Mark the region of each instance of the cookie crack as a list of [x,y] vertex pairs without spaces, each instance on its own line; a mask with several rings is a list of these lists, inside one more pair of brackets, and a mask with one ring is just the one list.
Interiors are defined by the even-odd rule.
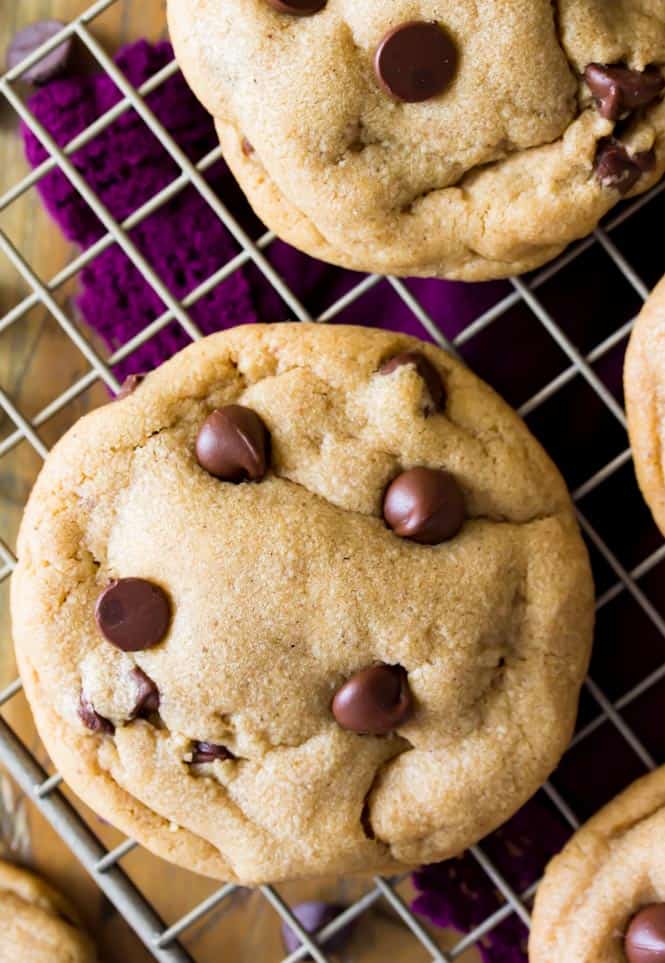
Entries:
[[570,69],[574,76],[577,76],[577,72],[573,68],[568,53],[565,48],[563,41],[563,33],[561,21],[561,11],[559,5],[559,0],[551,0],[551,4],[553,23],[556,38],[557,42],[567,61]]
[[[466,522],[476,522],[520,528],[525,527],[564,516],[565,512],[561,509],[549,512],[537,512],[525,519],[512,519],[498,514],[494,515],[489,513],[471,514],[467,516]],[[377,513],[363,512],[359,510],[342,507],[330,501],[317,492],[311,490],[303,484],[292,479],[287,476],[271,471],[269,476],[282,483],[302,490],[312,497],[321,500],[338,512],[356,515],[362,518],[373,519],[383,522],[383,516]]]
[[402,745],[397,747],[396,752],[389,758],[383,761],[377,768],[364,796],[359,819],[362,831],[366,838],[388,852],[390,851],[390,844],[376,835],[371,819],[371,797],[384,771],[394,763],[394,761],[415,748],[408,740],[401,738]]

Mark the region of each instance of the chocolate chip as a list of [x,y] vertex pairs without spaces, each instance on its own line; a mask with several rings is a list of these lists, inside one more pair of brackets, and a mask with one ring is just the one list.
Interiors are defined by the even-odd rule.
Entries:
[[407,538],[422,544],[435,545],[453,537],[462,527],[465,517],[465,507],[463,495],[454,477],[449,472],[419,467],[402,473],[389,486],[384,497],[383,512],[385,520],[391,529],[400,537]]
[[[31,24],[16,34],[9,46],[6,59],[7,68],[11,69],[19,64],[51,38],[63,30],[65,24],[54,20],[46,20]],[[21,77],[24,81],[37,86],[45,84],[61,74],[66,70],[72,50],[72,40],[69,36],[63,42],[28,69]]]
[[216,410],[207,418],[199,432],[196,442],[196,455],[199,465],[211,474],[225,481],[238,482],[246,480],[259,481],[265,476],[268,467],[269,433],[261,418],[251,409],[235,404]]
[[332,704],[332,711],[336,720],[342,728],[364,734],[380,735],[389,733],[408,720],[414,708],[406,671],[400,666],[378,664],[358,672],[337,691]]
[[[345,907],[341,905],[319,901],[308,901],[291,907],[291,911],[306,932],[312,934],[316,933],[342,913]],[[322,944],[325,952],[330,954],[341,953],[353,932],[355,919],[343,926]],[[286,953],[291,954],[301,947],[301,940],[289,926],[285,920],[282,924],[282,937]],[[312,957],[308,954],[302,958],[308,961]]]
[[241,142],[241,149],[243,154],[247,157],[249,157],[255,153],[255,149],[251,143],[247,138],[243,136]]
[[135,373],[133,374],[129,374],[124,380],[116,396],[115,400],[118,401],[122,400],[132,394],[139,386],[146,377],[145,373]]
[[91,703],[85,697],[82,692],[79,699],[78,714],[81,720],[86,727],[93,732],[103,734],[108,734],[112,735],[116,730],[112,722],[98,714],[94,709]]
[[443,410],[446,400],[445,389],[440,374],[433,364],[423,355],[418,352],[411,351],[398,354],[384,363],[378,371],[383,375],[389,375],[402,366],[413,365],[425,384],[432,401],[435,410]]
[[652,170],[656,163],[656,156],[652,150],[629,154],[625,146],[613,138],[608,138],[599,142],[595,160],[595,173],[603,187],[616,189],[620,194],[625,195],[635,186],[643,174]]
[[205,742],[195,742],[191,754],[191,764],[197,764],[210,763],[219,760],[225,760],[234,758],[233,754],[224,746]]
[[138,651],[152,647],[162,640],[167,631],[171,617],[169,601],[165,593],[158,585],[141,578],[125,578],[111,582],[98,598],[95,613],[98,627],[107,640],[124,651]]
[[646,906],[635,915],[630,923],[625,937],[624,946],[626,955],[629,963],[665,963],[665,904],[658,903]]
[[604,65],[592,62],[585,70],[585,80],[598,104],[601,115],[609,120],[616,121],[624,114],[654,101],[660,94],[665,86],[665,80],[660,71],[654,67],[648,68],[644,71],[634,70],[618,65]]
[[136,685],[135,705],[131,713],[131,718],[144,717],[159,710],[160,702],[160,696],[158,688],[140,667],[136,667],[129,673]]
[[299,16],[306,16],[314,14],[318,12],[326,6],[327,0],[266,0],[270,5],[279,12]]
[[410,21],[391,30],[382,40],[376,52],[374,63],[377,79],[388,94],[403,102],[420,102],[431,98],[441,93],[447,88],[456,72],[458,61],[457,50],[452,40],[439,23],[431,21]]

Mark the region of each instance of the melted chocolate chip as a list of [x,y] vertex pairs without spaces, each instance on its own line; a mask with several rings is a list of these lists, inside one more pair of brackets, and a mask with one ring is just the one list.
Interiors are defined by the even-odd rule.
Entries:
[[337,691],[332,704],[332,712],[339,725],[345,729],[364,734],[381,735],[389,733],[408,720],[414,708],[406,671],[400,666],[378,664],[358,672]]
[[457,50],[452,40],[439,23],[431,21],[410,21],[391,30],[382,40],[376,52],[374,63],[376,76],[380,84],[389,95],[402,102],[420,102],[432,98],[441,93],[448,87],[456,72],[458,61]]
[[389,486],[384,497],[383,512],[385,520],[391,529],[400,537],[407,538],[422,544],[435,545],[451,538],[459,532],[465,519],[465,507],[463,495],[454,477],[449,472],[419,467],[402,473]]
[[635,186],[643,174],[653,170],[657,158],[652,150],[630,154],[622,143],[612,138],[608,138],[599,142],[595,160],[595,173],[603,187],[616,189],[620,194],[625,195]]
[[233,754],[224,746],[205,742],[195,742],[192,749],[192,753],[191,764],[197,764],[210,763],[219,760],[225,760],[234,758]]
[[211,474],[223,480],[237,483],[246,480],[259,481],[265,476],[268,466],[270,435],[260,416],[251,409],[237,405],[231,405],[213,411],[201,427],[196,442],[196,455],[199,465]]
[[131,718],[145,717],[154,712],[158,712],[160,705],[160,696],[158,688],[152,680],[138,667],[134,667],[131,672],[130,675],[136,685],[136,691],[135,704],[131,714]]
[[81,693],[77,712],[81,720],[86,727],[93,732],[103,734],[114,734],[115,728],[112,722],[98,714],[94,709],[91,703],[87,700],[85,696]]
[[646,906],[635,915],[630,923],[625,937],[624,946],[626,955],[629,963],[665,963],[665,904],[659,903]]
[[619,65],[605,65],[593,63],[586,68],[585,79],[597,103],[602,116],[613,121],[618,120],[623,114],[649,104],[659,96],[665,86],[665,80],[660,71],[654,67],[648,68],[644,71],[635,70]]
[[320,11],[326,6],[327,0],[266,0],[270,5],[279,12],[299,16],[306,16],[314,14]]
[[115,400],[118,401],[122,400],[132,394],[139,386],[146,377],[145,373],[135,373],[133,374],[129,374],[124,380],[116,396]]
[[98,598],[95,613],[96,620],[100,631],[109,642],[126,652],[147,649],[159,643],[167,632],[171,616],[169,601],[165,593],[158,585],[141,578],[125,578],[111,582]]
[[398,354],[387,361],[380,367],[379,373],[383,375],[389,375],[399,368],[410,365],[414,366],[418,374],[424,382],[432,401],[435,410],[444,410],[446,399],[445,389],[440,374],[433,364],[423,355],[418,352],[411,351]]
[[[6,59],[7,68],[11,69],[19,64],[51,38],[60,33],[64,27],[64,23],[54,20],[46,20],[31,24],[16,34],[9,46]],[[64,73],[68,65],[72,49],[72,38],[68,37],[53,50],[33,65],[23,74],[21,79],[36,86],[45,84]]]

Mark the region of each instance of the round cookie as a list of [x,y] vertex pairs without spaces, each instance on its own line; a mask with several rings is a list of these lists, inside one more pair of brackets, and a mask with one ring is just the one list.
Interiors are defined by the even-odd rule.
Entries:
[[661,531],[665,534],[665,420],[663,413],[665,402],[665,277],[654,290],[637,319],[626,355],[624,379],[626,410],[634,463],[639,485]]
[[[605,807],[574,835],[562,852],[551,861],[536,896],[529,945],[529,963],[661,963],[665,958],[665,905],[665,876],[665,858],[662,845],[665,832],[665,769],[660,769],[639,780]],[[661,956],[653,951],[659,946]]]
[[22,960],[31,963],[96,963],[97,957],[93,944],[88,937],[80,928],[77,914],[65,898],[44,881],[30,872],[4,861],[0,861],[0,913],[2,920],[0,931],[0,963],[17,963]]
[[433,345],[377,329],[305,324],[242,326],[200,341],[145,378],[132,394],[84,417],[54,448],[35,486],[22,523],[12,593],[15,646],[25,690],[47,749],[64,777],[94,810],[157,853],[200,872],[246,883],[316,875],[382,871],[455,855],[510,816],[548,776],[569,740],[591,645],[594,586],[569,497],[555,468],[515,413],[461,364]]
[[169,26],[178,60],[194,91],[214,117],[225,157],[260,218],[284,240],[323,260],[369,272],[478,280],[502,277],[532,269],[557,255],[572,241],[589,233],[622,196],[638,194],[655,184],[665,171],[665,104],[662,97],[665,56],[665,20],[655,0],[485,0],[416,0],[333,0],[301,5],[269,0],[168,0]]

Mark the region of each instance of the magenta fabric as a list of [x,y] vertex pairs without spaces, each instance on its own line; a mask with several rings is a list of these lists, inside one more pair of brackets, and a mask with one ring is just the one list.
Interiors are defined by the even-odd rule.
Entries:
[[[132,240],[171,292],[180,299],[237,253],[238,247],[210,208],[190,186],[129,232]],[[121,221],[174,180],[179,170],[139,116],[132,110],[121,115],[112,125],[72,157],[77,170],[115,218]],[[164,312],[164,304],[115,243],[83,269],[76,304],[84,320],[114,351]],[[31,96],[30,107],[59,145],[64,145],[122,98],[119,91],[106,75],[59,79]],[[198,104],[178,72],[147,97],[148,104],[191,160],[198,161],[217,144],[208,114]],[[63,174],[56,169],[41,180],[38,188],[46,206],[65,236],[85,250],[105,233],[102,224]],[[235,272],[190,310],[194,320],[204,333],[256,319],[248,279],[240,272]],[[130,372],[149,370],[189,343],[189,337],[173,322],[115,369],[120,379]],[[171,45],[140,42],[120,52],[116,62],[136,87],[172,60]],[[32,166],[38,166],[48,155],[35,136],[23,128],[27,157]],[[210,184],[222,195],[231,176],[220,162],[206,175]]]
[[[172,294],[180,299],[238,253],[239,247],[195,189],[188,187],[129,233],[131,238]],[[130,109],[73,156],[74,165],[114,217],[121,221],[170,183],[179,173],[175,163],[138,115]],[[97,257],[82,273],[77,306],[84,321],[100,335],[111,351],[116,349],[161,314],[165,306],[116,244]],[[29,107],[61,147],[122,98],[110,77],[100,74],[59,79],[33,95]],[[191,316],[205,334],[244,322],[287,320],[290,313],[256,267],[235,272],[191,309]],[[149,106],[191,160],[198,161],[218,144],[212,123],[178,72],[147,97]],[[278,242],[271,246],[269,258],[291,288],[315,314],[340,296],[357,278],[348,272],[337,271]],[[60,171],[56,169],[38,183],[43,202],[67,238],[85,250],[105,232],[97,217]],[[490,286],[478,289],[438,282],[417,282],[424,305],[440,310],[458,330],[496,296]],[[385,283],[344,317],[350,323],[378,323],[422,335],[422,330],[408,309],[396,301]],[[134,86],[138,86],[173,59],[169,43],[154,45],[141,41],[121,50],[115,61]],[[115,369],[118,375],[152,368],[188,343],[188,337],[173,323]],[[206,175],[208,182],[252,234],[263,233],[222,161]],[[23,132],[28,160],[34,168],[49,156],[38,140],[25,126]]]
[[[481,924],[502,906],[504,901],[474,857],[468,852],[460,858],[425,867],[413,875],[413,882],[419,893],[413,904],[413,909],[437,926],[454,929],[461,933],[468,933]],[[537,881],[544,866],[569,838],[570,831],[562,820],[540,796],[536,796],[509,821],[481,844],[483,851],[516,894],[521,894]],[[515,913],[511,913],[476,944],[484,963],[526,963],[528,930]]]

